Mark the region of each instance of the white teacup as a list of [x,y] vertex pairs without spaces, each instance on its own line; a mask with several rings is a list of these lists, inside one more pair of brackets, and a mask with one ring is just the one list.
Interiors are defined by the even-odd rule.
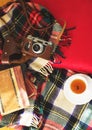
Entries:
[[65,81],[64,86],[64,94],[67,99],[72,103],[77,105],[81,105],[89,102],[92,98],[92,81],[91,77],[87,76],[89,75],[83,74],[75,74],[71,76]]

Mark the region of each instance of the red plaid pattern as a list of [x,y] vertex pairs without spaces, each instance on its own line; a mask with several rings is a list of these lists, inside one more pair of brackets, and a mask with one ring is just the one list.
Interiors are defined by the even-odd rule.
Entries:
[[44,19],[40,11],[33,10],[30,14],[30,20],[32,25],[38,28],[44,27],[48,25],[48,24]]
[[42,20],[42,16],[39,14],[41,13],[35,10],[33,10],[31,14],[30,12],[30,20],[33,25],[35,25],[39,26],[40,21]]

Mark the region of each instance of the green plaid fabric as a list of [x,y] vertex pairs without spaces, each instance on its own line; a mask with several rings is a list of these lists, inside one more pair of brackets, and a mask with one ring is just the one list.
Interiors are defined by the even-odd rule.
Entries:
[[[90,101],[89,103],[82,105],[75,105],[68,101],[65,97],[63,93],[63,87],[64,81],[72,74],[67,70],[63,70],[65,69],[60,70],[56,69],[49,77],[48,80],[44,80],[44,78],[40,76],[43,76],[41,75],[36,76],[36,80],[34,84],[38,86],[37,89],[38,93],[40,93],[35,100],[31,98],[30,101],[31,105],[33,103],[35,108],[38,109],[36,108],[40,109],[40,107],[43,111],[42,116],[43,114],[43,122],[41,127],[40,130],[42,129],[43,130],[91,130],[92,128],[92,115],[91,117],[92,109],[92,102]],[[30,127],[29,130],[33,129],[34,128]],[[35,77],[35,74],[34,75]]]
[[37,106],[41,106],[43,109],[43,115],[44,121],[41,129],[46,130],[80,130],[87,130],[92,129],[92,115],[91,117],[92,109],[92,104],[90,101],[88,104],[80,105],[75,105],[69,102],[65,97],[63,93],[63,84],[66,79],[68,76],[68,71],[66,70],[54,70],[53,74],[51,75],[46,83],[46,85],[39,96],[40,97],[37,97],[35,104]]
[[[91,130],[92,128],[92,102],[90,101],[89,103],[82,105],[75,105],[69,102],[65,97],[63,93],[63,84],[66,79],[69,75],[69,72],[66,70],[60,70],[57,69],[49,76],[48,80],[38,73],[32,72],[30,72],[35,78],[36,79],[34,83],[37,87],[37,92],[38,94],[36,98],[30,98],[30,105],[34,106],[34,111],[37,112],[43,116],[43,121],[42,125],[40,129],[45,130]],[[15,116],[13,115],[8,115],[5,117],[3,117],[2,122],[1,120],[0,125],[1,127],[6,125],[10,123],[10,116]],[[26,128],[30,130],[34,129],[36,130],[36,128],[30,127]],[[25,129],[25,127],[22,128]],[[39,111],[41,110],[42,112]]]

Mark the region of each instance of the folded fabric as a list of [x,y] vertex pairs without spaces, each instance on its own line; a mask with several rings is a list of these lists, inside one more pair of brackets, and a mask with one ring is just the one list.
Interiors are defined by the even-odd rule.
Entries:
[[53,69],[50,63],[51,62],[42,58],[39,57],[35,59],[34,58],[32,62],[31,59],[28,63],[30,71],[31,70],[33,70],[41,73],[46,76],[49,76],[53,71]]
[[[31,96],[30,101],[31,105],[34,106],[34,112],[37,114],[42,116],[42,123],[40,127],[41,128],[36,128],[32,126],[27,128],[31,129],[29,130],[34,129],[41,129],[45,130],[58,129],[58,130],[63,129],[67,130],[72,129],[76,130],[81,129],[85,130],[92,129],[92,119],[91,115],[92,111],[92,102],[90,101],[89,103],[82,105],[75,105],[68,101],[65,97],[63,91],[63,85],[65,80],[75,72],[64,70],[63,68],[62,70],[54,69],[53,73],[49,76],[49,79],[44,79],[44,78],[41,74],[37,73],[36,74],[29,71],[32,76],[32,78],[30,75],[30,79],[34,84],[36,88],[37,94],[38,95],[33,96],[33,99]],[[8,125],[11,118],[7,118],[10,114],[2,118],[2,120],[0,123],[4,127],[7,123]],[[9,116],[11,117],[15,116],[13,115]],[[33,76],[34,78],[36,80],[33,80]],[[23,128],[25,128],[24,126]]]
[[[75,105],[70,102],[65,98],[63,90],[63,86],[66,79],[77,71],[78,72],[84,72],[89,73],[91,69],[87,68],[86,68],[84,63],[81,65],[85,68],[79,69],[79,65],[73,68],[72,68],[74,64],[69,64],[68,60],[66,60],[69,55],[70,51],[69,52],[64,50],[64,53],[66,57],[61,57],[61,55],[59,55],[59,51],[58,53],[55,58],[56,58],[54,62],[52,62],[53,67],[55,67],[52,72],[48,77],[46,77],[37,71],[34,71],[38,68],[34,68],[33,70],[29,70],[28,68],[28,73],[29,79],[27,79],[31,82],[31,86],[33,83],[32,90],[29,94],[33,91],[36,93],[34,95],[30,97],[30,103],[34,109],[33,111],[36,115],[37,113],[37,117],[43,117],[39,119],[41,119],[41,123],[40,127],[36,125],[36,127],[32,126],[28,127],[23,126],[23,130],[29,129],[30,130],[34,129],[35,130],[61,130],[91,130],[92,128],[92,101],[88,102],[87,104],[81,105]],[[43,0],[43,4],[49,3],[51,2],[51,6],[52,4],[52,3],[56,4],[50,8],[54,9],[53,15],[55,12],[56,16],[58,16],[63,15],[63,13],[67,14],[67,12],[75,13],[72,15],[75,16],[77,15],[77,18],[79,15],[74,12],[80,11],[79,12],[79,14],[83,13],[82,14],[84,19],[85,17],[86,9],[85,12],[83,16],[83,14],[84,10],[82,12],[79,10],[78,9],[79,5],[82,6],[83,10],[85,7],[86,8],[86,3],[88,7],[87,1],[88,2],[90,1],[86,0],[80,4],[80,0],[76,1],[71,0],[69,1],[66,0],[62,2],[65,2],[61,4],[60,5],[61,1],[62,0],[58,0],[57,4],[52,0],[48,2],[46,0],[46,3]],[[0,122],[0,127],[8,125],[12,123],[15,124],[15,120],[11,121],[16,115],[16,113],[11,113],[13,114],[10,114],[3,116],[1,121]],[[61,48],[57,48],[56,51],[59,49],[61,49],[61,53],[65,47],[68,51],[71,47],[74,52],[77,49],[73,46],[75,43],[77,47],[76,40],[73,39],[72,42],[75,42],[71,44],[70,48],[67,49],[67,46],[62,46],[62,41],[59,45],[61,44]],[[57,12],[55,9],[55,7],[59,10],[63,9],[63,11],[62,11],[58,13]],[[65,66],[62,67],[63,63],[63,60],[67,61]],[[20,110],[17,114],[17,117],[19,117],[21,113],[21,111]],[[70,15],[64,15],[65,16],[69,18],[67,21],[69,22],[70,18],[69,19]],[[75,19],[73,20],[76,21],[82,25],[82,23]],[[69,70],[67,70],[67,68],[70,69],[75,70],[73,71]],[[85,5],[84,8],[83,8],[82,4]],[[83,17],[80,15],[79,19]],[[6,37],[5,33],[2,34]],[[24,26],[22,25],[18,23],[18,25]],[[72,45],[74,48],[74,51],[72,47]],[[65,8],[65,12],[64,13],[64,8]],[[89,75],[92,77],[92,74]],[[67,9],[71,9],[70,11]],[[32,14],[31,17],[32,18],[33,18]],[[79,37],[74,36],[77,38]],[[80,43],[78,40],[77,42]],[[24,68],[24,73],[25,71],[25,69]],[[90,7],[89,10],[91,10]],[[85,25],[84,23],[83,27]],[[17,32],[16,36],[18,34]],[[68,54],[68,55],[65,54],[69,53]],[[36,61],[35,59],[34,63]],[[23,67],[25,68],[25,65]],[[69,2],[68,4],[66,3]],[[58,8],[61,7],[63,8]],[[72,10],[74,9],[75,11]],[[17,13],[18,14],[20,11]],[[33,22],[34,24],[34,19]],[[26,70],[27,72],[27,67]],[[61,69],[64,68],[66,69]],[[60,68],[59,66],[60,64]]]
[[[69,26],[74,26],[76,27],[75,30],[74,30],[70,32],[71,34],[72,42],[71,46],[66,49],[66,51],[64,51],[65,58],[63,59],[59,58],[59,62],[53,65],[53,67],[58,68],[64,68],[73,70],[78,72],[87,73],[87,74],[90,73],[91,75],[92,71],[92,38],[91,34],[92,28],[92,2],[89,0],[82,1],[78,0],[72,1],[74,0],[67,1],[69,0],[66,0],[62,1],[58,0],[57,5],[56,2],[51,1],[49,2],[47,2],[46,5],[53,13],[57,18],[58,19],[62,17],[67,21],[67,28],[71,27]],[[55,12],[52,6],[49,4],[53,2],[53,7],[55,4],[56,9]],[[63,47],[62,46],[61,51],[63,51]]]
[[[17,63],[23,63],[32,58],[33,57],[41,57],[45,59],[50,59],[52,58],[56,48],[58,45],[60,39],[65,29],[66,25],[65,21],[62,20],[62,25],[60,25],[54,17],[47,9],[40,5],[35,3],[34,4],[30,2],[25,2],[22,6],[22,3],[18,1],[14,2],[12,2],[12,3],[4,7],[0,8],[1,12],[0,10],[0,40],[1,56],[1,62],[2,64]],[[12,42],[14,43],[13,46],[10,46]],[[32,35],[32,40],[31,38]],[[27,15],[28,13],[28,17]]]

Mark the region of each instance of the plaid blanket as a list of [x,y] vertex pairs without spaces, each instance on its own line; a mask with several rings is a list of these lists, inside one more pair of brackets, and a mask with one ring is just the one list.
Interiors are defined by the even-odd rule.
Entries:
[[[40,127],[41,128],[27,127],[23,126],[23,127],[18,126],[14,129],[18,130],[20,127],[20,130],[46,130],[92,130],[92,101],[89,102],[89,103],[82,105],[75,105],[69,102],[65,97],[63,91],[63,85],[65,80],[75,72],[71,72],[73,71],[62,69],[54,69],[52,73],[47,78],[41,74],[32,70],[28,70],[30,80],[35,86],[36,95],[32,96],[34,97],[29,98],[30,102],[30,105],[34,106],[34,112],[38,114],[40,116],[42,116],[42,123]],[[17,38],[17,40],[21,40],[21,39],[25,32],[29,32],[29,28],[25,18],[23,14],[23,11],[18,4],[17,9],[16,7],[16,4],[12,4],[12,6],[10,6],[11,10],[9,13],[9,15],[7,17],[7,23],[9,26],[9,28],[14,35],[15,38]],[[45,21],[42,21],[42,19],[40,15],[34,11],[32,12],[34,13],[30,14],[30,20],[31,18],[33,24],[38,27],[38,24],[40,28],[42,24],[44,27],[49,24],[48,23],[47,21],[51,20],[49,21],[52,23],[54,19],[51,15],[52,19],[48,19],[51,18],[47,16],[48,20],[46,18]],[[6,126],[10,124],[15,125],[14,123],[15,119],[16,118],[21,114],[21,110],[17,112],[13,113],[3,117],[1,117],[0,123],[0,127],[2,127]],[[2,25],[1,28],[0,27],[3,37],[6,37],[8,35],[8,31],[6,27],[4,25],[5,25],[3,21],[3,27]],[[31,29],[31,33],[35,35],[33,36],[37,36],[41,37],[42,34],[37,31],[34,33]],[[10,14],[12,16],[12,12],[18,17],[12,17],[12,18],[12,22],[14,20],[16,24],[11,24]],[[26,64],[22,64],[24,65],[21,65],[23,69],[23,74],[24,72],[24,75],[28,68],[26,68]],[[7,11],[7,9],[3,11],[0,11],[0,16],[1,16],[5,15],[5,11]],[[34,18],[34,16],[37,16],[37,23],[35,23]],[[48,34],[47,35],[43,35],[46,39],[47,40],[49,39]],[[43,7],[39,7],[37,4],[38,10],[39,8],[43,9],[43,10],[42,14],[44,11]],[[47,13],[44,15],[48,15],[48,13]],[[63,28],[60,25],[61,29]],[[15,8],[16,8],[16,10],[14,10]],[[59,30],[58,28],[58,30],[57,33]]]
[[[0,19],[0,30],[4,38],[7,35],[12,34],[16,38],[21,39],[23,36],[28,34],[27,32],[31,33],[34,37],[35,36],[41,37],[41,33],[38,31],[34,31],[31,27],[31,30],[29,30],[30,28],[28,23],[27,22],[26,16],[25,16],[23,8],[19,3],[13,3],[9,5],[5,5],[7,6],[5,7],[0,8],[0,17],[3,19]],[[46,27],[48,25],[53,23],[54,19],[54,17],[53,16],[49,14],[47,10],[43,8],[38,5],[35,6],[38,6],[38,10],[36,12],[32,6],[32,4],[27,4],[27,8],[29,15],[28,13],[28,17],[32,25],[33,26],[39,28]],[[46,14],[48,16],[45,16]],[[41,13],[40,11],[41,8]],[[44,13],[45,15],[43,15]],[[3,9],[4,8],[6,9]],[[44,18],[45,17],[45,20]],[[46,36],[45,37],[46,39]]]
[[53,74],[51,75],[47,81],[45,86],[38,98],[37,97],[35,105],[42,106],[43,110],[43,115],[44,121],[42,127],[43,130],[91,130],[92,128],[92,115],[91,117],[92,109],[92,102],[90,101],[89,103],[82,105],[75,105],[69,102],[65,97],[63,93],[63,84],[66,79],[69,75],[72,75],[66,70],[54,70]]
[[[72,74],[72,72],[65,70],[58,70],[56,69],[49,77],[48,79],[44,79],[43,76],[38,73],[39,74],[34,75],[34,76],[36,79],[34,84],[38,86],[37,89],[37,93],[38,93],[36,98],[30,98],[30,104],[33,105],[34,105],[35,110],[39,110],[43,111],[41,113],[43,118],[43,122],[40,128],[40,130],[42,129],[43,130],[91,130],[92,128],[92,101],[89,102],[89,103],[82,105],[75,105],[69,102],[65,97],[63,93],[63,84],[66,79]],[[0,124],[0,126],[4,126],[10,123],[10,119],[12,118],[9,118],[14,116],[14,112],[13,114],[5,116]],[[23,130],[27,128],[27,129],[31,130],[35,130],[38,128],[28,127],[23,127]]]
[[[6,37],[12,37],[19,47],[24,40],[27,36],[31,35],[45,41],[49,41],[54,45],[50,45],[53,46],[53,51],[52,49],[51,55],[55,52],[56,46],[58,46],[59,41],[65,29],[65,25],[66,25],[62,20],[62,25],[59,24],[53,16],[54,15],[50,14],[48,10],[42,6],[38,4],[33,4],[33,6],[31,2],[25,2],[25,10],[22,6],[18,1],[14,2],[9,3],[3,7],[0,8],[0,57],[1,57],[3,52],[1,51],[3,50],[5,41],[9,38]],[[57,54],[59,51],[61,56],[63,54],[61,53],[58,48]],[[16,55],[15,57],[17,58],[18,56]],[[27,10],[27,12],[24,11]],[[10,48],[11,50],[13,49],[11,48]],[[51,58],[53,59],[52,56]],[[1,62],[2,64],[2,59]]]

